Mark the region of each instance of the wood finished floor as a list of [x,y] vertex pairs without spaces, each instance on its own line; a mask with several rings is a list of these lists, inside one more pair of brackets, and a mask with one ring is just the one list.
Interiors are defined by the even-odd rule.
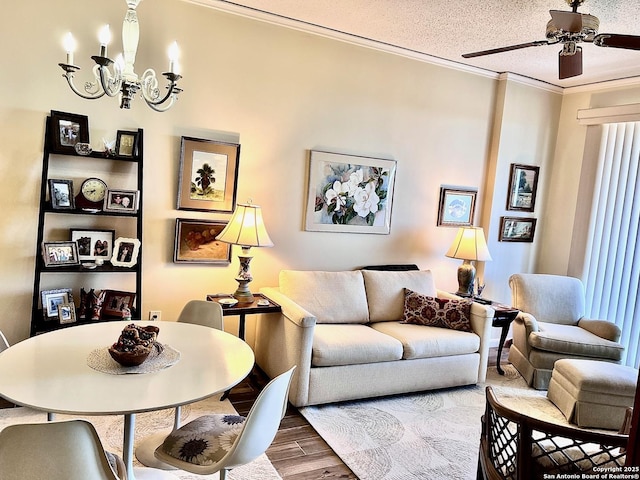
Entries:
[[[290,405],[280,427],[278,434],[266,454],[283,480],[319,480],[332,479],[357,480],[358,478],[341,460],[296,409]],[[266,384],[267,380],[263,373],[256,369],[252,377],[244,381],[232,390],[229,399],[239,413],[246,415],[262,387]],[[497,349],[490,349],[489,366],[495,366],[496,362]],[[0,397],[0,408],[6,408],[14,406]],[[507,362],[508,348],[502,351],[501,360],[503,364]]]

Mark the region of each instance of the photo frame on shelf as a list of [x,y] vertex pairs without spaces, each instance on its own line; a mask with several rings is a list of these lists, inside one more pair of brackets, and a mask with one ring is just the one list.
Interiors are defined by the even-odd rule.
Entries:
[[130,268],[136,265],[141,243],[139,239],[135,238],[128,238],[118,237],[113,244],[113,253],[111,259],[111,263],[113,266]]
[[309,178],[305,217],[305,231],[382,234],[390,234],[390,228],[396,168],[397,164],[395,160],[311,150],[309,160]]
[[134,158],[137,157],[138,139],[138,131],[132,131],[118,130],[117,132],[115,150],[115,154],[120,157]]
[[540,166],[536,166],[517,164],[511,164],[510,169],[510,177],[506,210],[513,211],[534,212],[535,204]]
[[449,226],[456,227],[473,225],[474,220],[476,199],[478,190],[475,188],[467,187],[441,186],[440,190],[439,205],[437,220],[437,226]]
[[178,210],[188,210],[232,213],[235,207],[240,153],[240,145],[236,144],[188,137],[181,137],[181,148],[178,187],[177,206]]
[[73,241],[55,241],[53,242],[43,242],[42,247],[42,253],[45,267],[71,266],[80,265],[79,255],[78,254],[77,243]]
[[62,289],[46,290],[41,291],[41,298],[43,317],[45,321],[56,320],[59,318],[58,309],[60,305],[72,303],[73,301],[72,289],[68,288],[60,288]]
[[70,235],[71,241],[77,243],[78,257],[81,262],[88,261],[102,260],[107,261],[112,258],[115,235],[115,230],[85,229],[70,229]]
[[536,218],[514,217],[510,217],[502,216],[500,223],[499,241],[504,242],[533,242],[537,220]]
[[231,262],[231,245],[227,243],[216,240],[215,237],[220,234],[229,222],[223,221],[203,220],[193,219],[177,218],[175,228],[174,256],[173,259],[174,263],[208,264],[229,265]]
[[101,311],[101,318],[105,319],[112,318],[122,318],[124,315],[126,309],[133,310],[133,305],[135,301],[136,295],[134,292],[119,291],[113,290],[104,290],[104,298]]
[[58,306],[58,320],[61,325],[68,324],[77,322],[76,315],[75,304],[72,302],[68,303],[63,303]]
[[52,110],[50,118],[50,149],[52,153],[71,154],[76,154],[75,147],[76,143],[89,143],[89,133],[88,116]]
[[49,195],[52,209],[59,210],[75,210],[75,198],[73,188],[73,181],[65,179],[48,179]]
[[107,212],[128,213],[134,214],[138,212],[139,198],[139,191],[135,190],[122,190],[108,189],[105,196],[103,210]]

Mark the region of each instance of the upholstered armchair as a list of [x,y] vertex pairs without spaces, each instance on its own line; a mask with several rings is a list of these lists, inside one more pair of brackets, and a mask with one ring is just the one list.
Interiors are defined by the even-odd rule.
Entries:
[[513,274],[508,281],[512,292],[512,305],[521,311],[513,323],[513,342],[509,352],[509,360],[521,374],[530,386],[540,390],[547,390],[555,361],[562,358],[591,359],[620,363],[624,348],[618,341],[622,331],[611,321],[585,319],[585,293],[583,283],[577,278],[564,276],[541,274]]

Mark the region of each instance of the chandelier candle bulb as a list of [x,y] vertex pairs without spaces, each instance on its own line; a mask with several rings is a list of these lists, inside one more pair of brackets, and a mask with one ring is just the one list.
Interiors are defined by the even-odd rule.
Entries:
[[179,52],[178,44],[175,40],[174,42],[170,44],[168,51],[169,61],[170,59],[169,65],[169,69],[170,73],[176,73],[176,62],[178,58]]
[[76,47],[76,43],[74,38],[70,31],[63,37],[63,47],[66,52],[66,63],[69,65],[73,65],[74,57],[74,51]]
[[99,33],[100,51],[100,57],[107,57],[107,46],[111,40],[111,33],[108,24],[101,28]]

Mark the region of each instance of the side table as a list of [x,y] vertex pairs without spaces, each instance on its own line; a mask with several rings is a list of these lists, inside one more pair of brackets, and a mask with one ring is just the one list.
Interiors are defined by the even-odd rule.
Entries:
[[[239,330],[238,335],[240,339],[245,340],[245,332],[246,314],[277,313],[281,312],[281,306],[271,300],[262,294],[258,293],[253,293],[254,301],[251,303],[241,303],[231,306],[223,306],[223,316],[239,315]],[[209,294],[205,297],[207,301],[217,301],[223,298],[230,298],[232,295],[220,294]],[[259,300],[268,302],[268,305],[258,305]]]
[[494,309],[495,313],[492,322],[492,327],[498,327],[502,329],[498,346],[497,359],[496,364],[498,373],[504,376],[504,372],[500,365],[501,356],[504,344],[511,324],[515,319],[519,313],[519,310],[507,305],[502,304],[495,302],[491,302],[489,305]]

